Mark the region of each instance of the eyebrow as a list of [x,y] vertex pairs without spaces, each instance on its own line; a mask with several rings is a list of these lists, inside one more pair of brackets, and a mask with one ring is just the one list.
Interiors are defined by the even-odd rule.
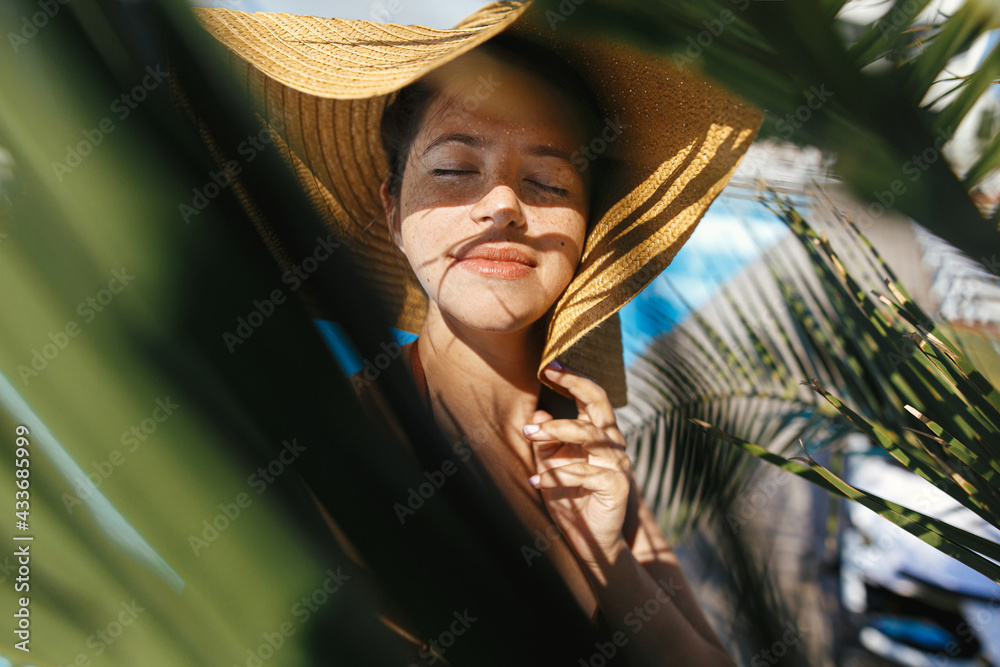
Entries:
[[426,147],[420,155],[425,156],[435,148],[446,143],[459,143],[477,149],[483,149],[487,147],[486,143],[482,138],[467,134],[461,133],[449,133],[437,138]]
[[[450,133],[441,136],[434,140],[422,151],[421,156],[426,156],[434,149],[444,144],[451,143],[458,143],[476,149],[485,149],[490,145],[483,138],[463,133]],[[569,152],[558,148],[542,145],[531,145],[524,150],[525,154],[538,157],[553,157],[574,164]]]
[[542,145],[533,145],[525,149],[526,154],[539,157],[552,157],[560,159],[573,164],[572,158],[569,152],[561,149]]

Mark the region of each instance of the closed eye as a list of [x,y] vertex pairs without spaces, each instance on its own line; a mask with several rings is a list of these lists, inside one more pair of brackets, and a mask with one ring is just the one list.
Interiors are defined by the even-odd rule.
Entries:
[[449,176],[466,175],[478,173],[473,170],[465,170],[443,169],[433,169],[431,173],[435,176],[443,176],[447,177]]
[[562,197],[567,197],[569,193],[567,189],[560,188],[535,181],[530,179],[526,179],[527,182],[540,189],[545,192]]

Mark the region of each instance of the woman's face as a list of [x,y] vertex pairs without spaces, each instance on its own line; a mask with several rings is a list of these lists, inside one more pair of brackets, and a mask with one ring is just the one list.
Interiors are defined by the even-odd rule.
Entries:
[[437,70],[434,79],[441,92],[431,103],[409,151],[393,228],[394,237],[433,303],[444,315],[478,330],[505,332],[517,331],[540,319],[570,282],[582,253],[588,210],[587,184],[570,157],[585,140],[573,114],[548,84],[527,72],[508,66],[481,52],[472,52]]

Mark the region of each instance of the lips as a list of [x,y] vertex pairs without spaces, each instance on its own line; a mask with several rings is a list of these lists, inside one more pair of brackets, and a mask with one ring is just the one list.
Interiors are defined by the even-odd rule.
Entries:
[[485,276],[511,280],[521,278],[531,273],[537,265],[533,257],[528,253],[514,246],[477,245],[456,256],[458,267]]
[[530,255],[524,251],[514,246],[499,246],[477,245],[456,256],[460,260],[481,259],[490,261],[507,263],[509,262],[523,264],[532,267],[536,266],[536,263]]

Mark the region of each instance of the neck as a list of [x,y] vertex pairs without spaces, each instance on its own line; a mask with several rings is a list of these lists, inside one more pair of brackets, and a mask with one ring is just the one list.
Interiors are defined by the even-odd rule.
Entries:
[[417,344],[439,424],[453,435],[466,434],[483,426],[500,430],[507,442],[520,442],[522,425],[529,423],[537,405],[540,387],[536,372],[541,356],[542,339],[533,325],[518,331],[501,333],[472,330],[444,314],[431,301]]

